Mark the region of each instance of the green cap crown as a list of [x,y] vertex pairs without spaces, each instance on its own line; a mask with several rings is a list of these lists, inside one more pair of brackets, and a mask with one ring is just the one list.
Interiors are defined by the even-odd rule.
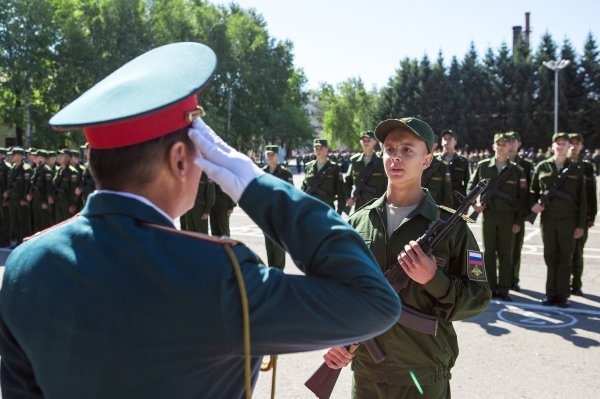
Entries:
[[435,141],[435,135],[431,127],[425,122],[419,119],[412,117],[405,117],[407,118],[385,120],[378,124],[375,130],[375,136],[380,143],[384,142],[385,138],[390,131],[397,128],[403,128],[410,131],[426,143],[428,152],[431,152]]
[[519,133],[515,131],[510,131],[505,133],[507,137],[511,140],[516,140],[521,141],[521,137]]
[[442,137],[447,134],[451,135],[453,137],[458,140],[458,137],[456,132],[450,129],[445,129],[440,133],[440,137]]
[[494,134],[494,143],[496,143],[501,140],[506,140],[508,141],[510,139],[508,135],[505,133],[498,133]]
[[568,140],[570,139],[569,134],[564,132],[556,132],[558,133],[554,133],[552,137],[552,142],[554,142],[558,139],[560,138]]
[[328,145],[328,143],[326,139],[314,139],[313,144],[313,146],[322,146],[327,147]]
[[569,139],[570,141],[575,140],[580,142],[583,143],[583,135],[579,133],[569,133]]
[[365,132],[361,132],[359,138],[360,139],[365,138],[363,137],[375,138],[375,135],[373,131],[363,131]]
[[266,146],[265,147],[265,152],[269,153],[270,152],[278,153],[279,149],[279,146],[277,145],[268,145]]

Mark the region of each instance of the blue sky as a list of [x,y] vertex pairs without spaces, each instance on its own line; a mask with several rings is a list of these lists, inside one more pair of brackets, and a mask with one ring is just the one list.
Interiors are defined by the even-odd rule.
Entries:
[[[468,49],[473,41],[481,57],[489,46],[495,50],[504,42],[512,44],[512,26],[517,25],[525,26],[525,12],[530,12],[532,48],[537,49],[541,36],[546,32],[550,33],[559,46],[567,37],[580,55],[587,34],[591,32],[600,46],[600,1],[590,0],[559,1],[555,0],[508,0],[500,1],[476,0],[404,1],[378,0],[356,1],[328,0],[236,0],[242,8],[254,8],[264,16],[270,36],[281,40],[288,39],[294,43],[295,65],[303,69],[308,79],[310,88],[316,88],[321,81],[336,84],[351,77],[361,77],[367,88],[384,86],[395,71],[401,59],[407,57],[421,59],[425,53],[433,60],[437,58],[438,51],[442,51],[447,64],[453,55],[461,59]],[[210,1],[214,4],[228,4],[232,1]]]

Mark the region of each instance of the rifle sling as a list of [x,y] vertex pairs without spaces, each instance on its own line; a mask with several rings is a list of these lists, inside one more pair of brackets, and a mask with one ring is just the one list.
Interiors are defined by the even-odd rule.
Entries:
[[365,170],[365,172],[358,183],[356,184],[356,188],[353,195],[353,198],[356,198],[360,192],[364,190],[373,193],[377,192],[375,188],[366,184],[368,180],[374,172],[375,168],[375,164],[374,159],[372,159]]
[[324,181],[327,176],[330,175],[329,171],[334,169],[329,166],[331,165],[327,165],[322,167],[326,170],[320,169],[322,170],[317,173],[320,173],[315,179],[312,184],[307,188],[306,193],[311,194],[315,192],[320,195],[324,196],[326,193],[325,191],[319,188],[319,187]]

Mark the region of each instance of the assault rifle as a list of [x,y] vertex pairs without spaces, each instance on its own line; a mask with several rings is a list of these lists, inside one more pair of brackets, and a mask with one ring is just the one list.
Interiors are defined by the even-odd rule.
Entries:
[[[375,159],[372,159],[365,170],[364,174],[360,180],[356,185],[352,197],[356,200],[361,192],[366,191],[375,194],[376,190],[377,189],[373,187],[366,184],[375,169]],[[346,206],[343,211],[350,216],[351,207]]]
[[[554,180],[549,188],[541,194],[539,199],[538,199],[537,203],[546,208],[546,207],[551,208],[551,204],[550,202],[554,197],[558,197],[566,199],[571,201],[571,197],[569,194],[562,191],[560,189],[568,177],[570,172],[577,166],[577,162],[572,161],[569,166],[562,169]],[[534,224],[538,214],[532,211],[527,215],[528,216],[524,219],[532,224]]]
[[[430,226],[416,241],[426,254],[431,255],[432,251],[443,239],[446,235],[466,213],[471,205],[488,185],[488,179],[482,179],[462,200],[455,212],[446,220],[439,219]],[[305,382],[305,386],[311,390],[319,399],[329,399],[339,375],[342,369],[331,369],[324,362],[311,377]],[[412,329],[432,335],[436,335],[437,331],[438,321],[435,316],[427,315],[403,303],[401,315],[397,323]],[[396,259],[384,274],[396,292],[406,287],[410,279]],[[377,364],[386,358],[375,341],[371,339],[362,343]],[[359,344],[354,344],[345,348],[352,353],[358,348]]]
[[[488,187],[485,191],[481,194],[480,203],[485,206],[489,204],[493,197],[497,196],[501,198],[506,200],[510,200],[510,195],[506,193],[501,191],[501,188],[508,179],[510,175],[510,167],[508,163],[500,172],[498,176]],[[476,221],[480,213],[474,210],[469,216],[472,220]]]
[[307,188],[305,192],[312,195],[315,193],[322,196],[326,196],[326,194],[325,190],[321,189],[320,186],[324,181],[326,177],[331,175],[330,171],[334,169],[330,166],[328,166],[326,170],[321,170],[321,174],[313,181],[313,184],[308,187]]

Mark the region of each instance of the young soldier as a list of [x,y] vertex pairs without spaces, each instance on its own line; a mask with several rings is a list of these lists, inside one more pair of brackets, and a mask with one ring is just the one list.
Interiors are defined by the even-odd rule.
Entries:
[[24,238],[31,234],[31,217],[29,204],[26,199],[31,182],[32,170],[29,164],[24,162],[25,150],[20,147],[13,147],[9,153],[11,157],[12,166],[8,174],[7,188],[3,195],[8,204],[9,217],[10,223],[10,235],[11,247],[13,248],[20,244]]
[[584,247],[588,236],[588,229],[594,225],[595,219],[597,212],[597,193],[596,176],[592,162],[585,160],[581,160],[580,155],[584,147],[583,142],[583,136],[578,133],[569,133],[569,139],[571,146],[569,155],[572,162],[579,162],[583,169],[586,190],[587,212],[587,222],[584,226],[584,232],[583,236],[575,241],[575,250],[573,256],[571,291],[573,295],[583,296],[582,287],[582,276],[584,263],[583,256]]
[[346,197],[342,173],[340,167],[334,162],[328,159],[328,144],[326,139],[314,139],[314,151],[316,159],[307,163],[305,169],[305,177],[302,186],[302,191],[310,194],[328,204],[332,209],[336,209],[334,204],[337,199],[337,213],[341,215],[344,209],[346,201]]
[[[568,299],[570,295],[570,279],[572,268],[572,259],[575,248],[575,241],[583,237],[587,220],[587,205],[583,167],[579,164],[574,164],[570,167],[571,162],[567,157],[570,145],[568,133],[555,133],[552,138],[552,144],[553,156],[539,163],[536,167],[530,190],[531,200],[535,202],[531,208],[531,212],[541,213],[541,228],[544,247],[544,259],[548,269],[546,283],[546,296],[542,301],[542,305],[546,306],[557,305],[562,308],[570,306]],[[568,176],[560,188],[560,195],[555,196],[546,207],[537,202],[542,194],[552,186],[558,175],[564,168],[568,168]]]
[[428,124],[416,118],[387,119],[376,126],[375,135],[383,146],[383,159],[388,180],[387,192],[380,198],[351,215],[349,222],[368,244],[380,267],[384,270],[397,261],[410,278],[408,285],[398,292],[404,305],[438,318],[439,327],[436,335],[429,335],[397,324],[375,340],[387,358],[376,365],[362,345],[353,355],[342,347],[332,348],[323,357],[330,368],[344,367],[352,361],[353,377],[352,397],[361,399],[384,398],[416,398],[420,395],[409,373],[413,372],[423,389],[423,398],[450,398],[450,373],[458,355],[458,342],[452,322],[477,315],[487,307],[491,297],[477,242],[464,221],[455,225],[431,256],[426,255],[414,240],[424,233],[429,225],[439,218],[446,219],[452,212],[436,205],[428,191],[421,188],[421,174],[431,164],[434,135]]
[[[0,348],[3,397],[96,398],[240,398],[250,393],[264,354],[304,351],[361,341],[388,329],[398,318],[401,304],[358,235],[325,205],[296,190],[293,186],[262,172],[251,160],[222,141],[198,116],[197,95],[215,70],[216,58],[208,47],[195,43],[175,43],[150,51],[114,72],[54,116],[49,123],[58,129],[83,129],[90,146],[90,164],[99,189],[89,196],[81,215],[36,236],[12,252],[6,264],[3,285],[0,292]],[[289,275],[261,264],[257,256],[241,243],[178,230],[173,221],[192,207],[203,171],[234,199],[262,229],[287,249],[307,276]]]
[[218,237],[230,237],[230,217],[236,204],[231,197],[224,192],[219,184],[214,184],[215,196],[214,204],[210,209],[209,221],[210,225],[211,235]]
[[56,172],[53,179],[53,183],[55,194],[53,198],[53,202],[55,206],[55,213],[56,223],[59,223],[71,217],[76,213],[78,208],[79,198],[74,192],[80,179],[78,170],[70,164],[71,152],[68,148],[59,150],[58,162],[60,166]]
[[0,147],[0,247],[8,247],[10,244],[9,234],[10,230],[10,222],[8,208],[8,201],[4,197],[4,193],[8,187],[8,173],[11,167],[11,165],[5,160],[7,152],[6,148]]
[[[469,160],[456,152],[456,146],[458,142],[458,137],[456,132],[450,129],[442,130],[441,137],[441,142],[443,150],[442,154],[438,155],[438,159],[446,163],[449,171],[452,183],[452,192],[457,191],[461,194],[465,195],[470,176]],[[452,195],[452,203],[451,207],[456,208],[460,201],[453,193]]]
[[353,155],[350,159],[350,163],[345,182],[346,193],[350,194],[346,202],[346,209],[348,210],[353,207],[357,210],[373,199],[378,198],[385,192],[387,185],[387,177],[386,177],[382,159],[375,152],[376,142],[373,131],[366,131],[360,134],[360,143],[363,149],[362,153]]
[[53,189],[53,170],[46,164],[48,153],[46,150],[37,150],[37,166],[31,181],[30,193],[26,196],[32,210],[33,226],[33,232],[42,231],[50,226],[50,213],[48,205],[48,199]]
[[[508,139],[504,133],[494,134],[494,157],[479,162],[467,189],[471,190],[481,179],[490,179],[487,189],[480,198],[490,195],[489,201],[484,204],[478,203],[474,207],[478,213],[483,213],[482,227],[483,231],[484,257],[489,284],[494,296],[506,301],[513,301],[508,294],[513,278],[513,264],[514,236],[522,229],[523,221],[528,212],[527,182],[522,168],[509,160]],[[508,168],[507,175],[502,176],[503,182],[500,186],[497,182],[504,168]],[[497,190],[493,195],[487,190]]]
[[[270,174],[283,180],[293,185],[293,178],[292,173],[287,170],[286,168],[279,164],[279,146],[275,145],[267,145],[265,148],[265,153],[268,163],[261,169],[266,173]],[[286,254],[285,251],[265,234],[265,243],[267,255],[267,258],[269,266],[276,267],[283,270],[285,266],[285,258]]]
[[452,185],[451,176],[447,164],[434,157],[429,167],[423,172],[421,186],[427,188],[435,202],[439,205],[450,207],[454,207],[453,200]]
[[[508,152],[510,161],[515,163],[523,168],[528,188],[530,187],[534,170],[534,166],[532,162],[518,155],[521,144],[521,138],[518,132],[514,131],[505,133],[509,144]],[[520,272],[521,253],[524,240],[525,226],[524,219],[520,219],[519,222],[521,228],[519,232],[514,235],[515,239],[513,253],[513,275],[511,289],[515,291],[520,291],[520,280],[519,276]],[[529,199],[527,199],[527,203],[529,204]]]

